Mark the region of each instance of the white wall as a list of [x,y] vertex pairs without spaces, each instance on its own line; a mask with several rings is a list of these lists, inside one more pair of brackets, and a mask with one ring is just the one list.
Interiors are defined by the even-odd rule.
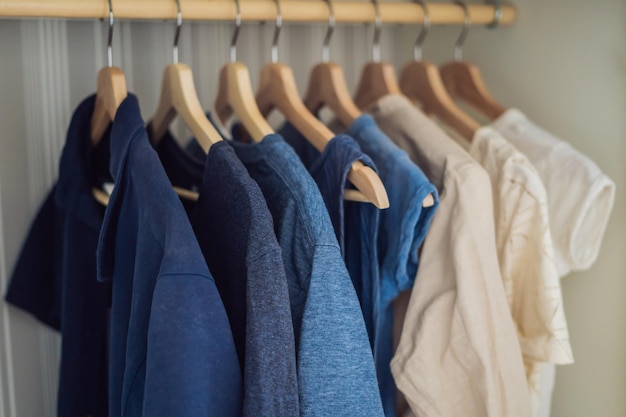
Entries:
[[[624,197],[626,130],[626,4],[619,0],[586,1],[578,0],[517,0],[520,20],[515,27],[488,31],[479,27],[471,32],[465,51],[466,58],[478,63],[494,96],[507,105],[519,107],[539,123],[591,156],[618,183],[617,200],[599,260],[590,271],[574,274],[563,281],[566,309],[577,363],[559,370],[553,412],[554,417],[626,416],[626,316],[624,276],[626,257],[621,253],[626,246]],[[0,215],[0,286],[4,288],[30,221],[47,190],[56,177],[58,159],[70,113],[84,96],[94,91],[97,69],[104,64],[104,23],[80,21],[1,21],[0,26]],[[27,315],[0,303],[0,417],[53,415],[59,341]],[[124,69],[130,89],[138,94],[145,118],[153,112],[159,94],[161,70],[170,61],[173,24],[160,22],[123,22],[115,27],[115,63]],[[209,108],[216,91],[217,72],[226,59],[230,28],[228,24],[189,23],[184,26],[181,42],[181,59],[192,66],[200,99]],[[319,59],[324,25],[288,26],[281,38],[280,59],[292,65],[300,88],[304,89],[310,67]],[[369,57],[370,32],[360,25],[339,28],[333,40],[333,59],[343,65],[349,85],[355,86],[363,62]],[[258,79],[259,66],[268,59],[273,25],[245,24],[240,39],[240,59],[249,65],[254,84]],[[383,57],[399,66],[410,57],[415,28],[388,28],[383,33]],[[452,45],[458,28],[434,28],[425,46],[425,57],[440,63],[451,55]]]

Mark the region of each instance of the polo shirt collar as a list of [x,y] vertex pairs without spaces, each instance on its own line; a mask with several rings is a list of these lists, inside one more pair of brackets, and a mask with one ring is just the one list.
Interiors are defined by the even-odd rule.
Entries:
[[[268,152],[270,152],[276,143],[284,143],[283,139],[279,134],[273,133],[265,136],[261,142],[249,143],[243,143],[236,140],[230,141],[229,142],[236,151],[239,158],[244,164],[249,163],[257,163],[265,158]],[[233,128],[233,137],[239,137],[238,133],[239,125],[235,125]]]
[[120,170],[122,170],[133,138],[138,131],[145,129],[143,120],[139,108],[137,97],[133,94],[129,94],[122,102],[118,108],[111,130],[111,138],[110,147],[111,151],[110,166],[110,171],[115,183],[119,182],[121,174]]
[[[97,261],[97,276],[99,281],[110,281],[113,275],[115,238],[118,219],[123,197],[123,184],[127,159],[133,142],[143,134],[147,143],[148,141],[147,134],[141,116],[137,99],[134,95],[129,94],[119,106],[111,130],[111,136],[110,147],[111,151],[110,164],[110,170],[116,185],[109,200],[100,232]],[[154,150],[147,144],[146,152]]]

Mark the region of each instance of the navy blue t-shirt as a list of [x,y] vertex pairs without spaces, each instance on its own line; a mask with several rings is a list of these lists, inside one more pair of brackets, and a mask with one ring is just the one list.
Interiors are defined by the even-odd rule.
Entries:
[[262,193],[228,143],[224,141],[212,145],[207,156],[201,162],[189,154],[169,135],[165,135],[158,147],[158,152],[166,172],[174,185],[199,190],[199,198],[194,208],[190,208],[192,226],[226,308],[244,375],[244,416],[300,416],[296,366],[296,354],[288,288],[281,250],[274,233],[274,224]]
[[152,416],[182,417],[209,416],[240,416],[242,412],[242,377],[231,330],[223,304],[182,205],[172,188],[156,153],[149,142],[135,96],[129,95],[120,105],[112,127],[110,170],[115,180],[115,187],[106,211],[98,248],[98,278],[103,281],[111,280],[113,285],[110,346],[110,414],[117,417]]
[[27,237],[10,280],[6,296],[7,302],[28,312],[47,325],[62,333],[60,372],[57,405],[57,417],[91,416],[108,417],[107,396],[107,318],[111,284],[98,282],[96,278],[96,252],[99,232],[105,210],[92,196],[91,187],[101,180],[108,180],[109,146],[107,133],[96,148],[92,149],[90,137],[90,122],[95,103],[95,95],[84,100],[75,110],[68,130],[59,168],[59,178],[55,187],[51,190],[39,211]]

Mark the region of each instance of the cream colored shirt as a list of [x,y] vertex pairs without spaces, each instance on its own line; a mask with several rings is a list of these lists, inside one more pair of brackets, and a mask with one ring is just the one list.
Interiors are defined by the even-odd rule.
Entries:
[[554,244],[559,275],[562,277],[573,271],[588,269],[597,259],[602,240],[613,204],[615,192],[615,183],[604,174],[596,164],[569,144],[555,137],[528,120],[524,114],[515,109],[509,109],[490,125],[499,132],[520,151],[525,154],[538,171],[547,191],[552,236]]
[[530,398],[520,348],[499,269],[494,228],[493,200],[489,176],[481,166],[406,99],[399,95],[391,95],[380,100],[370,111],[382,130],[412,157],[440,192],[440,204],[422,249],[421,262],[404,321],[399,344],[391,364],[392,372],[399,390],[404,394],[416,416],[441,417],[506,417],[531,415]]
[[477,131],[469,147],[469,152],[485,169],[489,175],[493,189],[496,241],[500,268],[508,301],[517,329],[527,374],[533,409],[537,414],[540,402],[541,374],[540,362],[568,364],[573,362],[573,358],[565,316],[559,277],[555,260],[549,221],[546,190],[537,172],[528,159],[496,131],[488,126]]
[[[492,127],[498,131],[520,151],[525,154],[537,170],[545,186],[547,192],[551,234],[553,239],[559,276],[563,277],[572,271],[577,271],[589,268],[597,258],[614,200],[615,192],[615,183],[604,174],[596,164],[569,144],[552,135],[533,123],[520,110],[510,109],[492,123]],[[555,378],[555,369],[553,364],[543,364],[541,369],[539,410],[537,414],[541,417],[550,416],[551,399]]]

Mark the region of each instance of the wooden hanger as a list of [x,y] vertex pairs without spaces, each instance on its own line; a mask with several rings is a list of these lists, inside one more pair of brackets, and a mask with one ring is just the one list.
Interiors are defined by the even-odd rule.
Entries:
[[[366,109],[383,97],[390,94],[399,94],[401,90],[396,79],[395,71],[391,65],[383,62],[370,62],[365,67],[363,71],[355,99],[356,106],[361,109]],[[435,202],[433,197],[430,193],[424,200],[422,204],[423,207],[429,207],[433,206]]]
[[[309,112],[299,96],[291,68],[282,63],[272,63],[264,66],[262,70],[259,88],[257,95],[257,103],[262,115],[267,115],[274,109],[279,110],[287,119],[319,152],[323,151],[330,140],[334,137],[334,133]],[[387,208],[389,204],[385,188],[377,174],[370,168],[357,161],[352,166],[347,178],[361,193],[346,191],[345,197],[353,201],[370,202],[379,208]]]
[[207,118],[199,101],[195,88],[191,69],[186,64],[175,63],[167,66],[164,71],[159,105],[152,119],[151,126],[152,138],[155,148],[167,132],[171,123],[177,114],[181,117],[198,142],[207,154],[211,145],[223,140],[220,135]]
[[230,62],[221,69],[218,94],[214,106],[216,115],[222,123],[226,124],[234,112],[239,118],[243,126],[255,142],[259,142],[266,136],[274,132],[257,107],[247,67],[242,62],[236,62],[236,45],[241,25],[241,17],[239,0],[235,0],[237,12],[235,22],[235,29],[231,40],[230,51]]
[[409,98],[420,103],[424,112],[436,116],[459,133],[462,137],[471,142],[476,131],[480,128],[480,124],[474,120],[458,107],[448,93],[443,83],[437,66],[427,61],[420,61],[407,63],[401,73],[401,77],[400,84],[402,92]]
[[380,36],[382,28],[382,22],[378,0],[372,0],[375,10],[374,37],[372,50],[373,60],[365,65],[361,75],[354,101],[359,109],[366,109],[381,98],[389,94],[396,94],[400,93],[394,68],[389,63],[381,62],[380,41]]
[[99,143],[107,129],[113,121],[118,107],[128,94],[126,84],[125,76],[122,70],[117,67],[108,66],[101,69],[98,73],[96,98],[94,112],[91,119],[91,140],[94,147]]
[[221,136],[207,118],[197,96],[191,69],[185,64],[178,63],[178,41],[182,24],[182,17],[180,1],[176,0],[177,8],[177,24],[173,48],[173,59],[174,63],[167,66],[164,71],[159,103],[151,123],[152,140],[155,147],[167,132],[171,123],[177,114],[181,117],[205,152],[208,153],[210,146],[222,140]]
[[310,75],[308,87],[304,102],[306,106],[313,114],[317,114],[322,107],[326,106],[334,113],[344,126],[350,126],[362,113],[352,99],[347,87],[342,68],[335,63],[326,62],[315,65]]
[[[221,137],[215,130],[203,113],[194,88],[191,71],[185,64],[172,64],[165,68],[160,104],[154,117],[152,123],[153,138],[162,138],[167,131],[172,120],[178,111],[207,153],[209,146],[217,140],[209,142],[208,135],[204,134],[205,130],[213,130],[220,141]],[[174,186],[174,191],[181,197],[193,201],[198,201],[198,193]],[[95,199],[104,206],[108,205],[110,196],[101,190],[94,187],[92,193]],[[123,73],[116,68],[104,68],[100,71],[98,87],[100,91],[100,77],[104,70],[113,69],[118,71],[111,72],[117,77],[121,76],[123,81]],[[156,120],[162,120],[162,124],[156,124]],[[94,118],[98,108],[98,101],[96,101],[96,109]],[[104,104],[112,102],[104,100]],[[200,112],[201,119],[198,115],[198,108]],[[109,126],[104,125],[104,130]],[[195,123],[193,128],[190,124]]]
[[457,106],[446,90],[438,69],[435,65],[422,59],[422,46],[430,26],[430,19],[427,6],[421,1],[416,1],[423,9],[424,21],[414,47],[414,61],[405,65],[401,72],[400,87],[403,93],[412,100],[420,103],[424,112],[436,116],[459,133],[462,137],[471,142],[476,131],[480,128],[479,124]]
[[327,106],[338,118],[344,126],[349,126],[362,114],[352,99],[346,83],[342,68],[338,65],[329,61],[330,57],[330,42],[335,26],[334,8],[331,0],[326,0],[329,10],[329,19],[327,29],[322,48],[322,62],[316,65],[311,72],[307,90],[304,101],[305,105],[313,114],[317,114],[323,106]]
[[[471,22],[469,14],[466,5],[461,2],[455,2],[464,9],[465,17],[463,29],[456,42],[454,53],[455,57],[454,61],[444,64],[440,69],[441,76],[444,84],[447,90],[452,97],[465,101],[493,121],[507,110],[503,106],[496,101],[489,92],[479,69],[473,64],[462,60],[462,47],[468,33]],[[496,27],[502,14],[496,12],[494,23],[491,27]]]
[[[359,109],[366,109],[375,103],[383,97],[390,94],[400,94],[401,89],[399,88],[394,68],[388,63],[380,61],[380,46],[379,42],[382,25],[378,1],[374,0],[373,3],[375,7],[376,18],[375,22],[373,48],[373,61],[366,64],[362,72],[355,97],[354,102]],[[433,206],[435,202],[433,197],[430,193],[422,202],[422,207],[429,207]]]
[[366,109],[383,97],[390,94],[399,94],[401,91],[395,74],[395,70],[390,64],[383,62],[370,62],[365,65],[361,75],[354,101],[359,109]]
[[[277,47],[278,37],[282,24],[279,2],[276,0],[277,10],[276,28],[272,48],[272,63],[266,65],[262,68],[259,87],[256,97],[258,108],[265,117],[274,109],[279,110],[287,119],[319,152],[323,152],[326,146],[335,135],[306,108],[299,95],[292,69],[286,65],[276,62],[278,53]],[[371,168],[358,161],[353,163],[348,175],[348,180],[359,190],[345,193],[344,198],[362,202],[370,202],[379,208],[386,208],[390,206],[385,188],[377,174]]]
[[123,72],[119,67],[113,67],[112,40],[114,25],[114,17],[111,0],[109,0],[109,21],[107,47],[107,66],[103,68],[98,72],[97,83],[97,88],[94,112],[91,119],[91,136],[92,146],[96,146],[115,117],[118,107],[128,94],[125,77]]
[[[205,152],[208,153],[210,146],[222,140],[221,136],[206,117],[198,98],[193,79],[192,71],[187,65],[178,63],[178,42],[182,21],[182,17],[179,0],[177,0],[177,26],[175,36],[173,52],[173,64],[169,64],[164,70],[161,89],[159,104],[150,124],[152,141],[155,148],[168,131],[171,123],[177,114],[181,117]],[[180,197],[197,202],[199,193],[174,186],[174,190]]]
[[[91,118],[91,126],[90,135],[92,147],[97,146],[108,128],[114,120],[117,110],[122,102],[128,95],[126,82],[124,73],[121,69],[112,65],[112,39],[114,24],[114,18],[111,0],[109,0],[109,26],[107,48],[107,66],[100,69],[98,73],[96,94],[94,111]],[[106,205],[103,197],[106,197],[106,202],[108,202],[108,196],[96,187],[92,187],[92,193],[95,199],[100,203]]]
[[[362,114],[350,96],[341,67],[334,63],[320,63],[314,67],[311,75],[307,94],[304,102],[309,110],[313,113],[317,113],[325,105],[331,110],[344,126],[349,126]],[[424,200],[422,204],[423,207],[429,207],[434,205],[434,198],[430,193]],[[367,200],[361,200],[359,195],[350,195],[350,200],[367,202]],[[381,97],[391,93],[386,91]],[[355,190],[345,190],[346,194]],[[372,103],[378,100],[378,98],[373,98]]]
[[452,97],[465,101],[491,120],[496,119],[507,110],[493,98],[487,89],[480,71],[474,64],[464,61],[454,61],[443,65],[439,70],[445,87]]
[[[181,197],[191,201],[197,201],[199,197],[199,193],[175,186],[172,186],[173,190]],[[110,196],[105,192],[99,189],[94,187],[92,190],[92,194],[97,202],[106,207],[110,200]]]
[[[326,62],[318,64],[313,69],[309,81],[307,93],[304,102],[307,108],[315,115],[325,106],[329,108],[344,126],[350,126],[362,113],[352,99],[348,90],[342,68],[338,64]],[[345,199],[355,201],[368,202],[364,195],[353,192],[356,190],[345,190]],[[434,204],[434,199],[433,201],[430,205]]]
[[216,112],[216,116],[225,124],[230,118],[233,112],[237,115],[243,126],[255,142],[259,142],[267,135],[274,133],[274,131],[263,116],[257,107],[250,81],[249,72],[246,66],[239,62],[232,62],[225,65],[220,72],[220,80],[218,94],[214,107]]

